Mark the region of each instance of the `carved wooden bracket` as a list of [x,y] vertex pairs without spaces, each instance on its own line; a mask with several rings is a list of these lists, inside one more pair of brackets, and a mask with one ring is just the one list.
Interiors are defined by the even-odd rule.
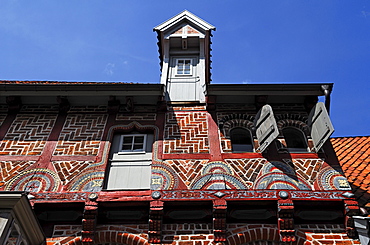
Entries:
[[359,207],[357,201],[351,200],[344,200],[345,214],[345,224],[347,235],[352,238],[356,237],[357,236],[356,231],[354,224],[354,221],[353,216],[359,214]]
[[278,200],[278,228],[280,236],[280,240],[283,242],[292,242],[296,241],[294,226],[294,206],[292,200],[288,199],[284,200]]
[[213,224],[214,242],[226,242],[226,219],[227,205],[226,200],[223,199],[213,200]]
[[85,244],[90,244],[94,242],[95,235],[96,229],[96,222],[98,210],[98,203],[93,200],[90,200],[86,201],[83,215],[82,224],[82,243]]
[[158,200],[150,202],[149,222],[148,234],[149,236],[149,243],[159,244],[161,243],[162,233],[163,213],[163,202]]

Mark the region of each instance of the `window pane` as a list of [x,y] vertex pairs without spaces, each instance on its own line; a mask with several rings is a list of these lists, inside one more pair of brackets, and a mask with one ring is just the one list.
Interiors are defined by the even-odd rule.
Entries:
[[126,143],[130,143],[131,145],[133,138],[133,136],[125,136],[124,135],[123,140],[124,145]]
[[122,150],[127,151],[131,151],[131,144],[129,145],[122,145]]
[[143,143],[144,141],[144,136],[136,136],[134,142],[135,143]]
[[143,151],[144,150],[143,145],[144,144],[136,144],[133,146],[133,150],[136,151]]
[[288,127],[290,128],[285,128],[283,129],[283,133],[287,147],[288,148],[297,148],[306,149],[307,147],[306,139],[302,131],[298,129]]
[[235,128],[230,131],[230,138],[232,146],[232,151],[235,152],[251,152],[253,151],[253,147],[251,138],[250,133],[247,129],[241,128]]
[[180,75],[190,75],[191,73],[191,63],[192,63],[190,59],[180,59],[182,60],[177,60],[177,74]]

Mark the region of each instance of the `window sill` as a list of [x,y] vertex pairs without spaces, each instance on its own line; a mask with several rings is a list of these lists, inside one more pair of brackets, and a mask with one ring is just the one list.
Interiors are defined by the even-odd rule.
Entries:
[[143,151],[133,152],[129,151],[131,152],[128,152],[121,151],[116,154],[121,155],[131,155],[140,154],[144,154],[148,152]]

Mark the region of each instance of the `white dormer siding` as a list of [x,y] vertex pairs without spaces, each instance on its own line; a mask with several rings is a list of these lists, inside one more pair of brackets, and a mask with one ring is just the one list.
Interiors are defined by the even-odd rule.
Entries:
[[161,81],[166,87],[166,100],[172,102],[190,102],[205,103],[205,89],[210,80],[210,32],[216,28],[187,11],[183,12],[154,28],[158,34],[161,63],[162,70]]

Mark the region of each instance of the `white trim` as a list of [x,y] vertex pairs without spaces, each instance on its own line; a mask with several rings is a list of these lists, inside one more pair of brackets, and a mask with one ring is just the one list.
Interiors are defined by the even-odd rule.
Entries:
[[[145,153],[146,149],[146,146],[147,134],[125,134],[120,136],[119,151],[119,152],[124,154],[127,153],[127,154],[134,153]],[[142,136],[144,137],[143,142],[139,144],[141,145],[142,144],[143,147],[142,150],[134,150],[133,147],[135,144],[135,140],[134,142],[136,136]],[[124,143],[123,142],[124,137],[132,137],[132,140],[130,144],[131,146],[131,150],[123,150],[122,148]],[[128,142],[127,145],[129,145]]]
[[[175,58],[175,76],[193,76],[193,58]],[[186,71],[186,61],[190,61],[189,74],[184,74],[186,73],[179,74],[179,61],[184,61],[183,68],[181,71],[184,72]]]
[[165,31],[170,28],[184,20],[188,20],[190,23],[195,25],[207,31],[210,30],[215,30],[216,28],[212,25],[203,20],[190,12],[186,10],[184,10],[184,11],[166,21],[159,25],[154,28],[153,30],[158,31]]

